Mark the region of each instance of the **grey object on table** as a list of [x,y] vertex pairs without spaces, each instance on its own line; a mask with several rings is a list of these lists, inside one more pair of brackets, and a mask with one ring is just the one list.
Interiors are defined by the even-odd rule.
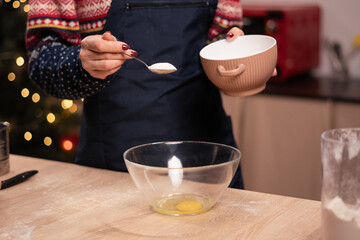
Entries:
[[4,122],[0,122],[0,176],[5,174],[9,172],[10,167],[9,160],[9,124]]

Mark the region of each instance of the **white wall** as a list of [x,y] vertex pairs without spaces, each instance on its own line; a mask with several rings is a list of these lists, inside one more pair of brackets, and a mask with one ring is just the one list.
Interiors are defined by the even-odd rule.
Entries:
[[[286,0],[242,0],[242,4],[269,4],[273,3],[296,4],[316,3],[321,7],[322,13],[322,31],[321,35],[322,39],[326,39],[332,42],[337,41],[341,44],[345,55],[348,55],[353,49],[353,40],[356,35],[360,33],[360,0]],[[323,75],[332,75],[332,70],[328,56],[328,55],[323,46],[321,52],[320,67],[315,72],[316,74]],[[355,55],[349,59],[349,70],[351,77],[358,78],[360,81],[360,49],[358,49]]]

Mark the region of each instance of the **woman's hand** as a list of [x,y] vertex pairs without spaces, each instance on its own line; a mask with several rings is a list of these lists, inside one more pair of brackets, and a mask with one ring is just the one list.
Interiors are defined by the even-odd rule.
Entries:
[[[245,35],[244,34],[244,32],[242,30],[237,27],[232,27],[234,28],[231,28],[228,32],[226,36],[226,38],[228,41],[232,41],[236,39],[237,37]],[[275,68],[272,74],[273,77],[277,75],[277,71],[276,68]]]
[[244,34],[244,32],[240,29],[238,27],[234,27],[230,29],[226,35],[226,39],[229,41],[232,41],[236,39],[237,37],[245,35]]
[[110,32],[106,32],[102,35],[95,35],[89,36],[83,39],[81,43],[80,59],[82,63],[83,68],[93,77],[103,79],[119,70],[125,61],[131,58],[121,53],[125,52],[134,57],[137,55],[137,52],[130,49],[129,45],[125,43],[118,41]]

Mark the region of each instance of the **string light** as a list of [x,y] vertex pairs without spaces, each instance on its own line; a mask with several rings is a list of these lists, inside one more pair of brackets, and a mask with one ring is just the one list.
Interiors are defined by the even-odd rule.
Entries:
[[67,109],[71,107],[73,105],[73,101],[71,100],[64,99],[63,101],[62,99],[61,105],[63,109]]
[[47,121],[50,123],[54,123],[56,119],[55,115],[52,113],[48,113],[46,119],[47,117]]
[[47,137],[44,138],[44,143],[46,146],[50,146],[52,143],[52,139],[51,138],[47,136]]
[[30,141],[32,139],[32,135],[31,132],[27,131],[26,133],[25,131],[24,137],[26,141]]
[[40,95],[38,93],[34,93],[32,96],[32,100],[35,104],[36,103],[40,101]]
[[73,149],[73,143],[69,140],[64,140],[62,143],[62,147],[65,151],[69,151]]
[[8,75],[8,80],[10,81],[14,81],[16,77],[16,75],[12,72],[11,71]]
[[20,0],[21,3],[25,3],[27,1],[25,0]]
[[18,66],[22,66],[24,63],[25,62],[23,57],[19,57],[16,59],[16,63]]
[[77,110],[77,106],[78,105],[74,104],[68,109],[71,113],[75,113]]
[[21,93],[22,97],[26,98],[27,97],[28,97],[30,92],[29,91],[27,88],[23,88],[25,89],[22,89]]
[[12,5],[13,5],[13,8],[19,8],[20,6],[20,2],[18,1],[14,1]]
[[30,8],[28,4],[27,3],[24,7],[24,12],[27,12],[25,13],[29,12]]

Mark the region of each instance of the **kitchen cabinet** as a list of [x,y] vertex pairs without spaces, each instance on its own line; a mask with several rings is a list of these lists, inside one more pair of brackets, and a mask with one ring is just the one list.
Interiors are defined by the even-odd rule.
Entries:
[[325,79],[298,79],[282,85],[269,84],[264,92],[253,96],[238,98],[223,95],[224,108],[232,118],[234,134],[239,149],[243,154],[241,161],[245,186],[248,190],[310,199],[319,200],[321,192],[321,133],[326,130],[335,128],[360,127],[360,81],[348,83],[340,83]]

